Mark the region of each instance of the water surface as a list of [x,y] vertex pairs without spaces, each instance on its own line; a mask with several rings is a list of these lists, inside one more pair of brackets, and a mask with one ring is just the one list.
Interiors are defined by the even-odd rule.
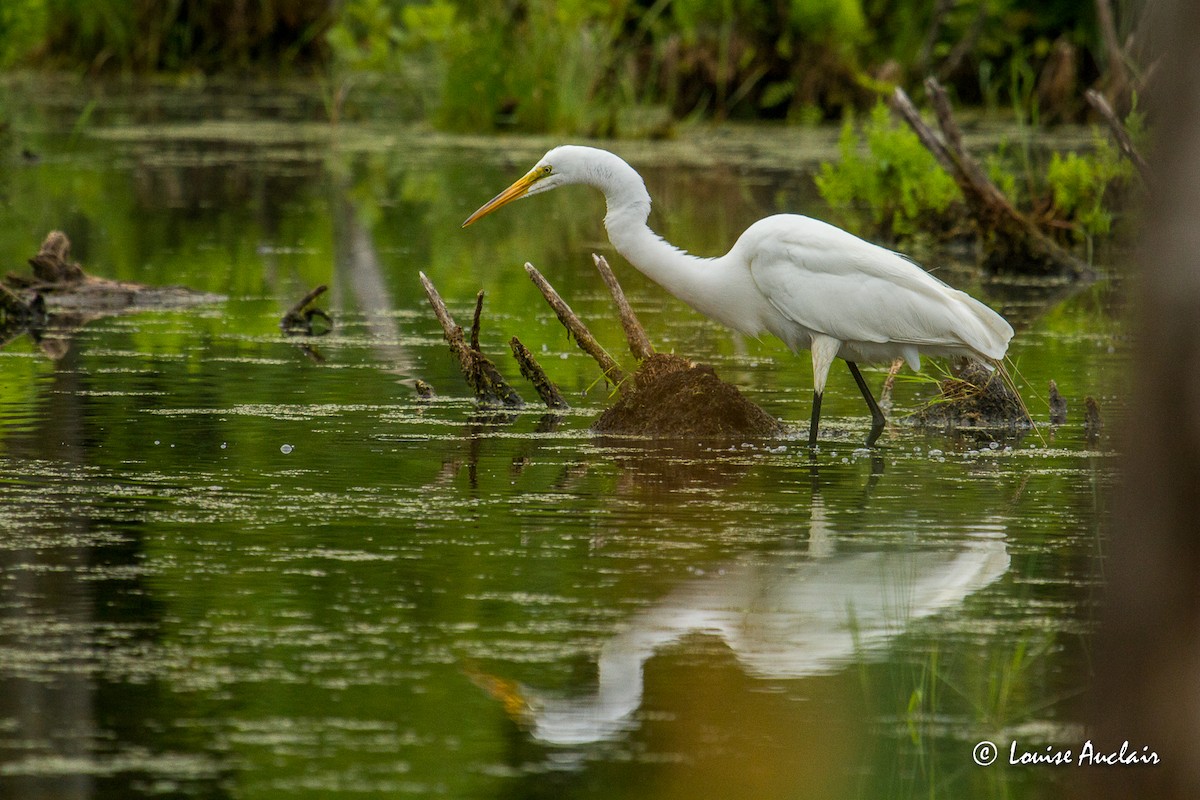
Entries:
[[[68,231],[79,259],[97,275],[156,284],[183,284],[228,298],[204,307],[111,317],[7,344],[0,357],[0,783],[11,797],[965,797],[1058,797],[1062,773],[971,762],[977,741],[1072,747],[1083,738],[1078,700],[1090,682],[1091,635],[1113,463],[1110,435],[1084,431],[1083,398],[1097,398],[1109,430],[1123,413],[1124,335],[1116,280],[1071,293],[991,284],[944,252],[921,253],[941,276],[991,302],[1020,328],[1011,352],[1040,433],[947,434],[892,424],[875,454],[858,449],[869,423],[849,374],[835,368],[826,397],[824,439],[814,459],[803,445],[811,391],[810,365],[775,342],[740,339],[687,310],[611,255],[599,223],[603,202],[582,188],[524,202],[463,232],[459,222],[536,160],[549,141],[452,139],[383,123],[326,125],[311,102],[278,94],[210,99],[211,108],[123,94],[91,102],[73,89],[6,87],[31,110],[13,118],[0,180],[0,252],[16,269],[51,227]],[[608,253],[656,345],[703,360],[797,432],[776,442],[598,442],[587,427],[610,399],[591,362],[575,350],[520,268],[535,262],[616,354],[622,338],[588,254]],[[697,254],[720,253],[751,220],[782,209],[826,216],[810,184],[811,164],[830,155],[836,132],[790,130],[761,137],[736,129],[660,145],[614,144],[647,176],[659,231]],[[488,293],[482,343],[516,383],[506,340],[520,335],[573,402],[567,413],[481,411],[469,398],[416,280],[426,271],[464,323],[480,287]],[[279,315],[317,283],[328,283],[333,333],[309,342],[279,334]],[[895,420],[932,398],[929,381],[903,380],[896,386]],[[1052,377],[1071,403],[1068,424],[1050,429],[1043,397]],[[417,398],[417,378],[437,388],[435,399]]]

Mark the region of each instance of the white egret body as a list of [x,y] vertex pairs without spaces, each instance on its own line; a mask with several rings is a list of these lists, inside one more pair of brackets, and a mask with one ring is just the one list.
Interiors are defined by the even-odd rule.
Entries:
[[872,412],[873,426],[866,445],[873,446],[886,421],[855,364],[903,359],[917,371],[921,354],[999,361],[1004,355],[1014,330],[1001,316],[977,300],[935,278],[907,258],[818,220],[794,214],[772,215],[751,225],[724,256],[702,259],[670,245],[647,226],[652,201],[640,175],[618,156],[600,149],[569,145],[551,149],[528,173],[465,220],[464,227],[516,199],[572,183],[593,186],[604,193],[608,207],[604,221],[611,243],[634,267],[699,312],[735,330],[754,337],[769,331],[795,351],[811,351],[815,387],[809,445],[816,443],[821,399],[833,358],[845,360]]

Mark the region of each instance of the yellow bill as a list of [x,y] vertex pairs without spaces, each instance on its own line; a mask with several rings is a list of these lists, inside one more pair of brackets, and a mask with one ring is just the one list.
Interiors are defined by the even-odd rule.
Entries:
[[466,219],[462,225],[464,228],[472,224],[481,218],[497,210],[503,206],[526,195],[532,185],[547,173],[544,169],[535,168],[525,175],[477,210]]

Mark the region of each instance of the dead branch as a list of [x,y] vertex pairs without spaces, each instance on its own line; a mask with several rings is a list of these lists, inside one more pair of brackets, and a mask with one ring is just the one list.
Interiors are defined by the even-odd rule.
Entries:
[[[312,306],[313,302],[327,291],[327,286],[322,284],[310,291],[299,301],[290,308],[281,319],[280,328],[286,334],[324,335],[332,329],[333,321],[329,314],[322,310]],[[322,329],[318,332],[314,329],[314,321],[318,318],[323,319],[329,327]]]
[[527,262],[525,268],[527,273],[546,299],[558,318],[581,349],[597,362],[606,380],[615,387],[621,388],[625,379],[625,374],[611,356],[604,350],[585,325],[558,294],[545,278],[532,264]]
[[463,330],[455,323],[439,293],[425,274],[421,271],[420,280],[452,352],[458,361],[461,371],[475,394],[478,401],[487,404],[500,404],[512,407],[522,407],[525,403],[504,379],[493,362],[476,349],[469,347],[464,337]]
[[1092,275],[1091,269],[1060,246],[1015,208],[1005,195],[987,177],[977,161],[968,153],[963,143],[961,131],[954,119],[946,92],[932,76],[925,84],[942,133],[940,138],[925,122],[903,89],[897,87],[891,98],[891,107],[914,131],[922,143],[955,181],[962,193],[970,215],[984,241],[984,267],[994,272],[1031,272],[1088,277]]
[[1128,72],[1125,63],[1125,53],[1119,42],[1110,0],[1095,0],[1097,22],[1103,39],[1108,71],[1108,84],[1113,97],[1123,96],[1127,91],[1130,84]]
[[470,348],[478,353],[480,350],[479,337],[480,331],[482,310],[485,293],[481,288],[477,293],[470,336]]
[[514,357],[519,365],[522,376],[532,384],[539,396],[548,408],[569,408],[568,404],[557,387],[548,377],[543,369],[525,345],[515,336],[510,339],[510,344]]
[[602,255],[593,254],[593,260],[613,299],[617,309],[631,352],[638,361],[644,361],[656,352],[630,304],[606,259]]
[[1100,93],[1093,89],[1089,89],[1085,94],[1086,100],[1099,115],[1104,119],[1115,139],[1120,150],[1134,165],[1145,184],[1150,187],[1153,182],[1151,169],[1148,163],[1136,148],[1125,126],[1117,116],[1106,98]]
[[309,291],[303,298],[291,307],[285,316],[299,316],[305,308],[315,301],[319,297],[327,291],[328,287],[322,284]]

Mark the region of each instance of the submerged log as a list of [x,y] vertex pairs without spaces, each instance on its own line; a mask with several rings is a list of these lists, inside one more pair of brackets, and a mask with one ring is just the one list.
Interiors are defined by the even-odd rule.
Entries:
[[69,260],[71,243],[66,234],[60,231],[51,231],[46,237],[37,255],[28,260],[33,272],[32,277],[10,273],[3,279],[3,285],[27,305],[40,296],[50,313],[68,311],[90,316],[86,319],[124,311],[151,310],[186,307],[222,301],[222,296],[178,286],[154,287],[136,283],[112,280],[88,274],[78,263]]
[[[37,254],[29,260],[33,276],[10,273],[0,280],[0,348],[28,333],[48,357],[58,360],[69,351],[70,333],[94,320],[111,315],[141,311],[183,308],[222,301],[222,296],[176,286],[154,287],[89,275],[78,263],[70,260],[70,240],[62,231],[50,231]],[[43,335],[52,330],[54,335]]]
[[912,129],[923,144],[958,185],[972,219],[983,241],[983,266],[991,272],[1030,273],[1090,279],[1094,274],[1090,267],[1055,242],[1029,218],[1020,212],[986,175],[980,165],[964,148],[961,131],[953,117],[947,94],[935,78],[928,78],[925,85],[935,112],[942,135],[938,136],[923,119],[904,90],[896,87],[891,100],[891,107]]

